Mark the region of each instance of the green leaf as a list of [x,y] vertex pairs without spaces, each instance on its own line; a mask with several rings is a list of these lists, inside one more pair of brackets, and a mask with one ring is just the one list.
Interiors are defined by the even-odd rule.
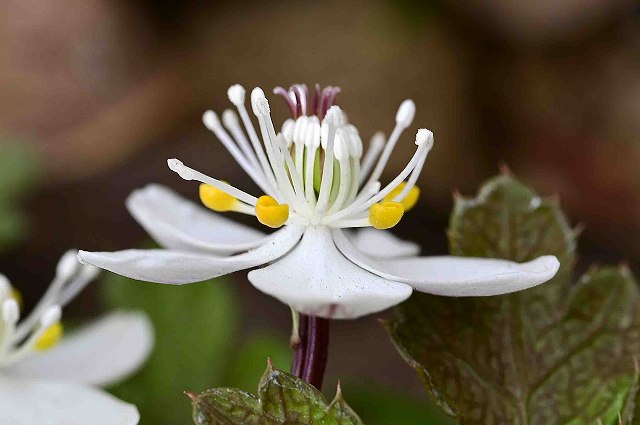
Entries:
[[179,286],[150,284],[133,280],[109,273],[105,283],[106,297],[112,307],[142,310],[148,314],[154,325],[156,335],[154,350],[147,364],[136,376],[112,389],[114,394],[138,406],[142,417],[141,424],[158,425],[164,424],[177,425],[190,423],[188,412],[185,408],[182,392],[187,389],[199,390],[222,384],[233,355],[234,343],[237,327],[236,301],[227,280],[220,278],[208,282]]
[[453,255],[503,258],[518,261],[526,261],[544,254],[554,254],[561,260],[561,269],[553,280],[535,288],[506,296],[478,298],[450,298],[416,294],[398,308],[398,318],[388,324],[389,332],[401,354],[423,379],[428,391],[445,411],[456,416],[460,424],[569,425],[615,423],[633,382],[633,357],[640,355],[639,296],[636,283],[626,268],[609,268],[591,270],[575,286],[571,284],[571,269],[574,262],[575,236],[555,201],[542,199],[512,177],[504,175],[485,183],[476,199],[457,198],[450,225],[450,250]]
[[636,375],[633,384],[629,390],[623,405],[620,411],[620,415],[618,423],[615,425],[635,425],[640,424],[640,373],[638,373],[638,365],[636,361]]
[[319,391],[305,381],[287,373],[273,368],[270,363],[259,384],[257,396],[241,390],[229,388],[218,388],[208,390],[196,395],[191,394],[193,409],[193,418],[196,425],[362,425],[363,423],[346,403],[339,388],[333,401],[328,404]]

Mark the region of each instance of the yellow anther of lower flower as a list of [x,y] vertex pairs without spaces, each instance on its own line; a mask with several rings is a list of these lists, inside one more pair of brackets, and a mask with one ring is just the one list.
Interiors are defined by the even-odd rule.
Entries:
[[12,288],[10,294],[10,298],[14,299],[20,308],[21,310],[23,306],[23,299],[22,295],[20,291],[14,288]]
[[272,197],[265,195],[258,198],[255,208],[256,212],[256,216],[259,222],[271,228],[279,228],[288,220],[289,214],[289,206],[286,204],[280,204]]
[[[420,189],[414,185],[409,191],[405,198],[398,202],[401,202],[404,208],[405,212],[409,210],[414,207],[418,200],[420,192]],[[393,201],[394,198],[399,195],[406,186],[406,182],[402,182],[383,199],[389,201]]]
[[234,210],[237,202],[236,198],[210,185],[202,183],[199,187],[199,195],[202,203],[207,207],[218,212],[225,212]]
[[61,337],[63,333],[63,327],[59,322],[52,325],[48,328],[43,333],[36,342],[34,346],[36,350],[40,351],[44,351],[48,350],[52,348],[57,344]]
[[394,227],[401,219],[404,213],[404,207],[402,203],[390,201],[382,201],[382,202],[371,205],[369,212],[369,221],[372,226],[377,229],[388,229]]

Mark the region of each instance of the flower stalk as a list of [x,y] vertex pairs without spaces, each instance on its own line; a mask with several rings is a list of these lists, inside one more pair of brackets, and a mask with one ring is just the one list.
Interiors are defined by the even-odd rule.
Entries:
[[330,328],[329,320],[320,317],[304,315],[300,314],[299,328],[300,342],[293,347],[294,351],[294,359],[292,365],[292,374],[308,382],[319,390],[322,388],[322,385],[328,357],[328,352]]

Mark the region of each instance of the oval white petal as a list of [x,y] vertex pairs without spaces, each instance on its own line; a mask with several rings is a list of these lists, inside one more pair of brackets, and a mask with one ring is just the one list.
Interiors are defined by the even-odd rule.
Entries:
[[237,271],[261,265],[279,258],[290,250],[302,236],[302,229],[297,226],[288,226],[269,236],[264,244],[257,248],[246,253],[228,257],[221,257],[187,252],[156,249],[152,250],[129,250],[113,252],[94,252],[80,251],[78,255],[81,262],[93,265],[133,279],[157,283],[174,284],[182,284],[202,281]]
[[137,408],[133,405],[123,402],[101,390],[80,384],[56,382],[35,381],[0,377],[0,425],[136,425],[140,418]]
[[316,316],[337,319],[353,318],[380,311],[397,304],[409,297],[412,291],[408,285],[388,280],[372,274],[355,265],[345,258],[335,247],[329,229],[322,227],[308,227],[301,241],[293,251],[278,261],[264,268],[252,271],[248,275],[250,281],[255,287],[289,305],[299,312]]
[[348,234],[351,241],[360,251],[369,256],[385,258],[391,258],[417,255],[420,251],[420,247],[417,243],[403,240],[395,236],[389,230],[380,230],[372,228],[365,228]]
[[137,370],[147,359],[153,346],[153,327],[144,314],[117,312],[108,315],[63,338],[61,342],[51,350],[33,355],[11,366],[7,371],[13,376],[45,380],[61,380],[96,385],[105,385],[112,384],[128,376]]
[[267,235],[254,229],[223,217],[211,211],[205,209],[183,198],[170,189],[160,185],[150,184],[143,188],[135,191],[128,197],[126,204],[131,214],[155,241],[164,247],[173,249],[224,255],[249,250],[263,243]]
[[548,281],[555,275],[559,267],[559,262],[555,256],[543,256],[525,263],[519,263],[498,259],[444,256],[436,257],[411,257],[395,259],[374,259],[365,255],[356,248],[340,230],[334,230],[333,235],[337,246],[344,255],[359,266],[377,275],[410,285],[416,290],[438,295],[451,296],[487,296],[504,294],[526,289]]

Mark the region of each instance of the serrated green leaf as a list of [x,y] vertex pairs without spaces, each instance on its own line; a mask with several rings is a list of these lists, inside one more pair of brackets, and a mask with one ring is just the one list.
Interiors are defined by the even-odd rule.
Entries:
[[450,251],[454,255],[504,258],[517,261],[526,261],[545,254],[554,254],[561,260],[561,269],[552,281],[531,289],[507,296],[479,298],[446,298],[417,293],[398,308],[398,317],[388,325],[391,336],[402,355],[423,379],[429,392],[446,412],[456,416],[460,424],[573,425],[615,422],[633,382],[633,357],[640,354],[639,297],[636,283],[627,270],[618,268],[593,269],[572,288],[570,277],[574,261],[575,237],[557,203],[552,200],[544,200],[510,176],[500,176],[485,184],[476,199],[457,199],[450,225]]
[[211,389],[192,396],[193,418],[196,425],[363,425],[362,421],[345,402],[339,388],[335,398],[331,403],[327,403],[320,392],[308,383],[292,375],[269,366],[259,384],[257,396],[238,389],[224,388]]
[[238,315],[235,308],[236,302],[227,280],[223,278],[201,283],[180,286],[160,285],[136,281],[113,274],[107,274],[104,287],[109,305],[143,311],[151,318],[156,334],[154,351],[146,365],[136,376],[112,389],[113,394],[137,405],[141,413],[141,425],[178,425],[191,423],[188,412],[185,408],[183,390],[199,390],[222,384],[233,355]]

